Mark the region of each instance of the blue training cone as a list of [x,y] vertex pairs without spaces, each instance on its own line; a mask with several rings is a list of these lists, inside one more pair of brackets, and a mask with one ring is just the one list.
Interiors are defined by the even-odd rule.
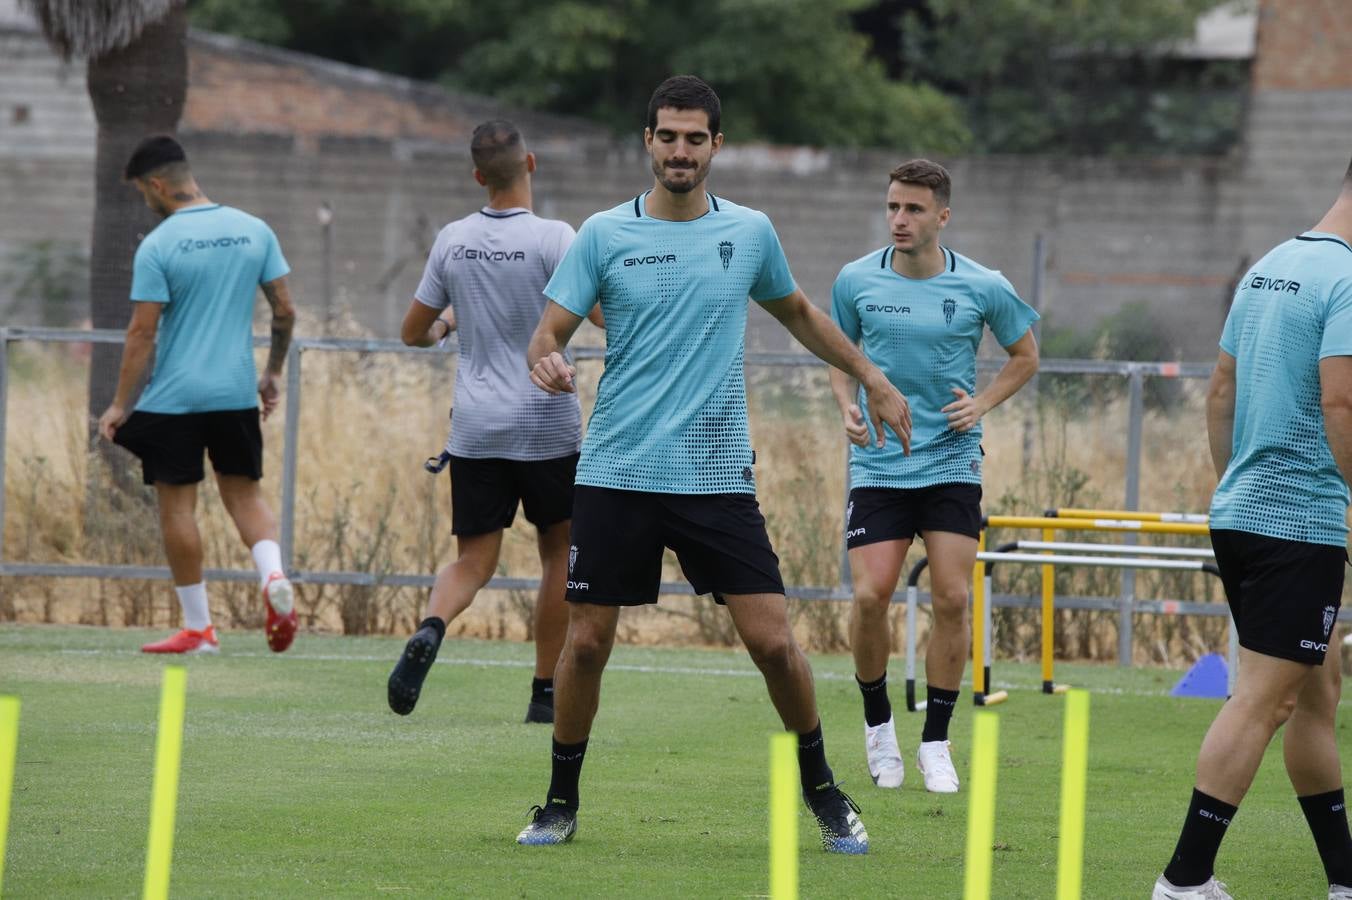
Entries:
[[1215,653],[1202,656],[1179,681],[1170,692],[1171,696],[1182,697],[1201,697],[1225,699],[1228,695],[1228,669],[1226,661],[1222,655]]

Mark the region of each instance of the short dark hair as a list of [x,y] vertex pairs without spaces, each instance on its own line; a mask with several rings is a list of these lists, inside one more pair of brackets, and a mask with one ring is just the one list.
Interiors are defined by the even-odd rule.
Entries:
[[171,136],[162,134],[145,138],[135,148],[124,169],[124,179],[130,180],[147,176],[172,165],[181,164],[186,170],[187,158],[183,147]]
[[1345,173],[1344,178],[1345,183],[1352,185],[1352,162],[1350,162],[1348,168]]
[[941,208],[950,205],[952,186],[951,178],[945,167],[926,159],[914,159],[899,165],[891,171],[889,185],[894,182],[909,184],[930,188]]
[[471,154],[474,164],[490,187],[498,188],[507,186],[525,172],[525,152],[520,131],[513,123],[505,120],[491,120],[478,125],[474,130],[471,140]]
[[689,75],[677,75],[664,80],[652,94],[647,110],[647,127],[651,130],[656,130],[658,109],[673,108],[679,110],[702,110],[706,112],[711,136],[720,133],[721,117],[721,104],[718,96],[711,86],[697,76]]

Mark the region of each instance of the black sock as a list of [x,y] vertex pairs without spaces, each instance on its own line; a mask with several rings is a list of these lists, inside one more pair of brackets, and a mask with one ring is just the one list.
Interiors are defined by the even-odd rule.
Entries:
[[587,740],[574,744],[562,744],[555,739],[552,743],[552,776],[546,803],[564,805],[576,810],[579,804],[578,789],[580,774],[587,745]]
[[1352,838],[1350,834],[1343,788],[1323,794],[1297,797],[1314,838],[1330,884],[1352,886]]
[[1190,887],[1203,884],[1213,877],[1215,859],[1221,842],[1237,808],[1207,795],[1195,788],[1181,834],[1172,859],[1164,873],[1165,878],[1177,887]]
[[801,784],[805,792],[816,790],[834,783],[834,776],[827,762],[824,749],[824,740],[820,720],[812,731],[798,735],[798,754]]
[[943,741],[948,740],[948,729],[959,695],[958,690],[948,690],[927,686],[927,694],[926,717],[922,732],[922,742]]
[[532,678],[531,702],[548,706],[552,708],[554,692],[552,678]]
[[433,616],[429,616],[420,622],[417,630],[421,630],[424,628],[432,628],[437,635],[438,645],[443,640],[446,632],[447,624],[443,619]]
[[876,681],[865,683],[856,676],[856,680],[863,697],[866,722],[871,728],[885,723],[892,717],[892,713],[886,685],[887,676],[885,671],[883,676]]

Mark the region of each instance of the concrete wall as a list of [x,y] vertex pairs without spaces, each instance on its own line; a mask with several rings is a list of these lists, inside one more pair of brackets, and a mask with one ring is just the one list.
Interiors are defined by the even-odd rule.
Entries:
[[[346,309],[375,333],[393,335],[416,284],[426,250],[440,224],[476,209],[483,195],[469,177],[467,133],[478,120],[504,115],[518,118],[542,164],[535,183],[537,211],[578,224],[591,212],[623,201],[652,183],[637,135],[616,139],[583,122],[502,109],[488,100],[219,36],[194,34],[190,48],[190,88],[181,131],[205,189],[215,199],[251,210],[273,224],[293,265],[296,292],[306,309],[319,311],[328,282],[334,309]],[[1311,52],[1318,70],[1343,73],[1314,79],[1318,90],[1292,89],[1287,71],[1264,60],[1311,42],[1309,20],[1338,0],[1294,0],[1264,6],[1246,142],[1229,157],[1138,160],[1027,158],[944,159],[955,177],[954,216],[945,240],[953,248],[1006,273],[1022,293],[1032,288],[1034,236],[1045,234],[1049,252],[1042,304],[1057,323],[1086,329],[1131,301],[1144,301],[1186,359],[1211,359],[1232,282],[1245,262],[1315,221],[1331,200],[1352,149],[1352,82],[1342,56],[1347,38],[1322,35]],[[0,258],[42,237],[88,240],[92,206],[93,124],[80,66],[62,66],[31,29],[0,25]],[[732,145],[717,160],[710,189],[770,214],[781,234],[796,275],[812,297],[824,302],[839,266],[885,243],[882,203],[887,171],[897,160],[885,154]],[[783,348],[784,334],[763,315],[753,316],[752,347]],[[325,202],[335,211],[328,257],[316,211]],[[1337,17],[1325,27],[1345,36],[1350,27]]]

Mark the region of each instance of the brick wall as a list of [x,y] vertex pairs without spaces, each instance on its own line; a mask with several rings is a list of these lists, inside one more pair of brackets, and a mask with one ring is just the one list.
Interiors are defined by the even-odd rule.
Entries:
[[1347,0],[1263,0],[1260,6],[1254,74],[1254,87],[1257,92],[1276,90],[1352,90],[1352,29],[1349,25],[1349,16],[1352,12]]

